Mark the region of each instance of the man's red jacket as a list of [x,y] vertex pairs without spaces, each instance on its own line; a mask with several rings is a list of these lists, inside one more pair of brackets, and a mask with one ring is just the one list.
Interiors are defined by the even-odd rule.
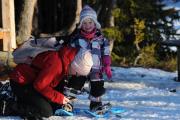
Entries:
[[62,48],[58,51],[49,51],[41,53],[34,58],[31,65],[23,64],[18,64],[10,75],[10,79],[22,85],[32,83],[34,88],[40,93],[47,98],[53,102],[60,104],[62,104],[64,96],[63,94],[59,92],[54,89],[68,72],[69,65],[72,61],[77,53],[77,48],[67,47],[67,46]]

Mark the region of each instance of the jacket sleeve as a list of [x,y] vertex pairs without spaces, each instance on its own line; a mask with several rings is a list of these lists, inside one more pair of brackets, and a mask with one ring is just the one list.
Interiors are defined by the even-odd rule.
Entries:
[[103,66],[110,66],[111,64],[111,60],[110,51],[110,47],[109,40],[105,38],[103,39],[102,52],[102,60]]
[[56,55],[52,54],[54,55],[49,55],[47,60],[45,62],[44,68],[39,73],[33,85],[36,90],[44,96],[50,100],[55,103],[62,104],[64,96],[63,94],[59,92],[52,88],[50,84],[51,84],[54,79],[57,79],[58,74],[60,76],[62,72],[62,63],[61,63],[57,54]]
[[103,41],[102,50],[103,56],[108,56],[106,55],[110,56],[110,45],[108,39],[104,38]]
[[21,63],[17,65],[14,69],[9,75],[10,80],[12,80],[22,85],[29,84],[27,83],[32,83],[32,82],[35,78],[37,74],[36,74],[35,70],[28,65],[28,64]]

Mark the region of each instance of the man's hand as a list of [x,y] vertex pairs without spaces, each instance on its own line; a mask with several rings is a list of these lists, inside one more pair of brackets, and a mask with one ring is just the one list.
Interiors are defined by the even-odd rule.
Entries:
[[64,97],[63,100],[63,104],[66,104],[70,102],[70,100],[66,97]]

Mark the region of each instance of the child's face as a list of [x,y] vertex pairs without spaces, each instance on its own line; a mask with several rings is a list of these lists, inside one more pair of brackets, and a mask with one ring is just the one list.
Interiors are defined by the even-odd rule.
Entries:
[[95,27],[95,23],[94,22],[91,18],[89,18],[85,19],[82,23],[82,29],[87,32],[91,32]]

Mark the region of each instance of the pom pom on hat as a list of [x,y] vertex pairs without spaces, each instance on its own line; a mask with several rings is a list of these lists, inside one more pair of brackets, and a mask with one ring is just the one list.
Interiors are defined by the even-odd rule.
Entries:
[[92,66],[93,64],[92,54],[89,52],[91,51],[81,48],[78,52],[71,64],[70,67],[70,69],[69,74],[74,75],[78,75],[85,76],[89,74]]
[[80,26],[79,24],[78,28],[81,28],[82,24],[82,23],[85,19],[90,18],[95,22],[97,30],[98,29],[102,28],[101,27],[100,23],[97,21],[97,14],[96,13],[90,6],[86,5],[87,6],[84,6],[80,14]]

